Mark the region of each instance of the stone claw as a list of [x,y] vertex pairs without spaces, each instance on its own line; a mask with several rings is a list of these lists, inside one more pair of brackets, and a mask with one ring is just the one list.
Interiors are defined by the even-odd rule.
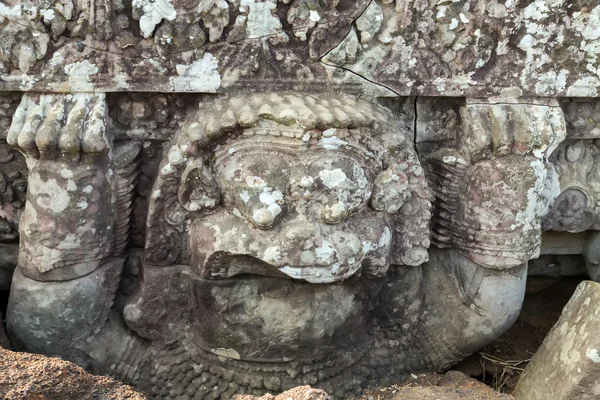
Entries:
[[21,103],[15,113],[12,124],[7,135],[7,143],[21,150],[28,156],[35,158],[52,158],[60,154],[66,155],[101,154],[110,147],[106,131],[106,106],[104,94],[98,94],[79,93],[68,95],[42,95],[28,94],[24,95]]
[[566,134],[566,126],[563,113],[558,104],[545,105],[516,103],[510,104],[467,103],[462,112],[465,141],[463,145],[469,155],[473,163],[486,159],[490,159],[505,156],[510,154],[521,155],[532,155],[537,158],[547,158],[564,138]]

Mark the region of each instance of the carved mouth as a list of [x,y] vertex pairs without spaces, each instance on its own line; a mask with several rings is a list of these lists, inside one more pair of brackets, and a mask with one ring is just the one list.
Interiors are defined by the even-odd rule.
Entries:
[[342,284],[311,284],[297,280],[244,274],[225,279],[206,279],[190,275],[190,286],[193,303],[190,317],[191,329],[190,340],[206,351],[224,358],[239,360],[269,362],[282,362],[313,357],[347,346],[352,347],[364,337],[371,323],[371,311],[384,279],[365,280],[361,279],[348,280]]
[[235,255],[222,251],[217,251],[209,256],[203,266],[201,272],[201,276],[205,279],[224,279],[242,275],[252,275],[291,279],[313,283],[332,283],[350,279],[359,279],[362,275],[363,270],[368,270],[369,263],[362,259],[354,263],[348,264],[343,264],[339,262],[332,263],[328,265],[318,265],[296,266],[288,265],[276,266],[251,256],[247,255]]

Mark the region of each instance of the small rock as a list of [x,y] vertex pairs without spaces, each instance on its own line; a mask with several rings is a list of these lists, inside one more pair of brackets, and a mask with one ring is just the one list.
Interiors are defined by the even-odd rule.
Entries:
[[457,371],[449,371],[445,375],[441,376],[433,374],[426,374],[417,381],[417,385],[409,385],[400,388],[391,400],[494,400],[508,400],[514,398],[509,395],[497,392],[488,386]]
[[327,393],[320,389],[313,389],[311,386],[307,385],[293,388],[278,395],[266,394],[262,397],[258,397],[250,395],[236,395],[233,400],[330,400],[331,398]]
[[563,400],[572,399],[583,400],[600,398],[600,385],[597,380],[600,375],[600,319],[600,284],[590,281],[581,282],[565,307],[559,320],[550,331],[542,344],[524,371],[514,393],[515,397],[520,400]]

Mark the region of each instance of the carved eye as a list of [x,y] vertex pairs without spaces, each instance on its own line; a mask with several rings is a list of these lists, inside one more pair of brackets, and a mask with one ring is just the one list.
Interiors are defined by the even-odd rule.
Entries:
[[350,205],[346,204],[341,201],[337,201],[336,203],[330,204],[324,206],[322,212],[322,218],[326,223],[331,224],[337,224],[345,220],[349,216],[351,209]]
[[254,225],[261,229],[268,229],[272,228],[275,224],[278,216],[280,212],[280,209],[274,210],[267,207],[252,210],[251,221]]
[[260,229],[271,229],[277,222],[281,220],[284,202],[282,193],[277,190],[265,190],[260,193],[254,207],[250,211],[250,222]]

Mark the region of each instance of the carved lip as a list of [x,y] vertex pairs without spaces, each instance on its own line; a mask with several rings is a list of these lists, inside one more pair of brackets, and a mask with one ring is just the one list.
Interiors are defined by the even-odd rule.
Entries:
[[276,266],[249,255],[235,255],[222,251],[217,251],[208,257],[201,271],[201,276],[206,279],[225,279],[241,275],[252,275],[265,276],[298,280],[305,281],[309,283],[333,283],[343,281],[352,278],[360,278],[362,274],[365,263],[363,259],[350,265],[337,262],[326,265],[317,265],[295,266],[288,265]]

